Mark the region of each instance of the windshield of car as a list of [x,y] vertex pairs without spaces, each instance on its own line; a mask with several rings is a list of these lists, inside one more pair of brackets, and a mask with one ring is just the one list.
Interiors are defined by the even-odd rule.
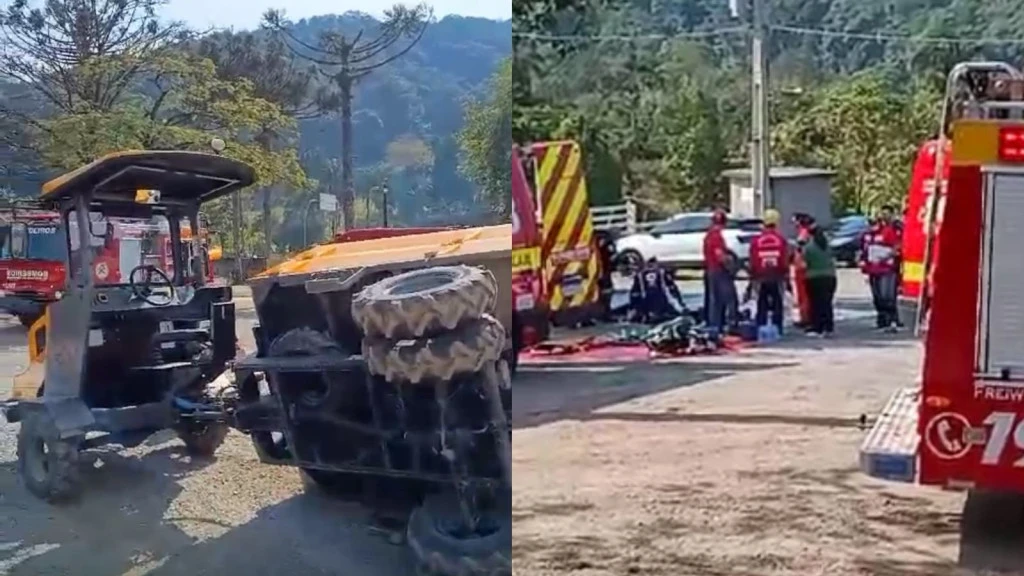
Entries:
[[[142,218],[108,217],[96,212],[90,212],[89,219],[91,226],[88,249],[92,254],[93,279],[97,285],[128,284],[131,271],[142,265],[156,266],[173,280],[174,260],[170,239],[170,228],[167,218],[161,215]],[[78,270],[82,254],[74,211],[68,217],[70,231],[70,259],[73,269]],[[136,277],[136,281],[142,280],[141,274]]]

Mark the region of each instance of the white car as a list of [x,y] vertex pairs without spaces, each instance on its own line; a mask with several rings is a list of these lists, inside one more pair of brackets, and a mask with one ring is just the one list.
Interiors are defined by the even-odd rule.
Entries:
[[[653,256],[663,265],[670,268],[700,268],[703,264],[703,240],[711,224],[712,212],[679,214],[653,228],[649,232],[633,234],[619,238],[615,243],[617,253],[616,260],[619,269],[634,270]],[[749,242],[761,230],[761,221],[757,219],[741,219],[730,217],[723,233],[728,248],[741,263],[745,264],[749,255]]]

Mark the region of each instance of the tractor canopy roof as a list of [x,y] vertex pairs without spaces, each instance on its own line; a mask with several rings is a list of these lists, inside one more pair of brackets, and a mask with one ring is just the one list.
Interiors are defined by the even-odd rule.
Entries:
[[[125,151],[111,154],[43,184],[40,199],[46,202],[58,202],[91,192],[94,200],[122,202],[165,203],[201,203],[216,199],[254,183],[256,176],[253,168],[242,162],[214,154],[183,151]],[[147,202],[139,199],[140,190],[149,194]]]

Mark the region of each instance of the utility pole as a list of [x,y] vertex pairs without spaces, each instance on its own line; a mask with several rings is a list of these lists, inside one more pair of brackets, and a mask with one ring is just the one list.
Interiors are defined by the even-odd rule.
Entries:
[[752,40],[751,45],[752,83],[751,150],[751,181],[757,207],[762,215],[765,209],[775,206],[771,188],[770,175],[770,144],[768,92],[768,67],[765,47],[767,34],[764,0],[752,0],[753,7]]

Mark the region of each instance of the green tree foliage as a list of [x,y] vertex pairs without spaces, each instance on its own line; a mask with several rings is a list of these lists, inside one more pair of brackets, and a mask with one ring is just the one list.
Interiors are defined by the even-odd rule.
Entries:
[[508,58],[493,77],[487,99],[471,103],[467,108],[465,126],[460,136],[463,153],[462,169],[478,187],[479,193],[476,200],[486,205],[499,220],[508,218],[511,202],[511,183],[510,179],[512,128],[512,61]]
[[[740,1],[741,19],[731,18],[725,0],[668,0],[640,3],[623,0],[533,0],[515,4],[513,23],[515,33],[513,137],[516,143],[573,137],[581,142],[587,155],[587,174],[594,204],[618,202],[627,194],[658,213],[700,208],[722,199],[721,170],[748,165],[750,98],[749,38],[743,33],[725,33],[702,40],[672,39],[673,35],[735,27],[749,20],[747,3]],[[774,163],[836,169],[834,208],[868,210],[883,202],[900,202],[905,195],[912,159],[922,140],[933,136],[938,123],[940,89],[947,70],[957,61],[977,58],[1024,61],[1024,46],[989,42],[952,44],[888,40],[874,35],[987,38],[1015,38],[1024,22],[1024,1],[988,2],[981,0],[935,0],[927,3],[880,0],[780,0],[769,2],[768,24],[781,26],[770,33],[770,99]],[[791,28],[849,32],[853,35],[802,33]]]
[[[187,54],[166,51],[145,63],[144,88],[102,110],[60,113],[39,121],[36,145],[45,164],[68,171],[108,153],[128,149],[164,149],[209,151],[212,137],[222,138],[227,144],[225,155],[247,162],[255,168],[260,186],[279,184],[298,189],[306,187],[308,183],[294,146],[267,150],[250,135],[269,128],[280,134],[294,129],[294,120],[282,112],[279,106],[255,95],[251,83],[246,79],[228,80],[219,78],[211,60]],[[206,210],[213,228],[224,231],[229,230],[231,209],[226,203]],[[226,241],[227,248],[234,249],[230,241]]]

